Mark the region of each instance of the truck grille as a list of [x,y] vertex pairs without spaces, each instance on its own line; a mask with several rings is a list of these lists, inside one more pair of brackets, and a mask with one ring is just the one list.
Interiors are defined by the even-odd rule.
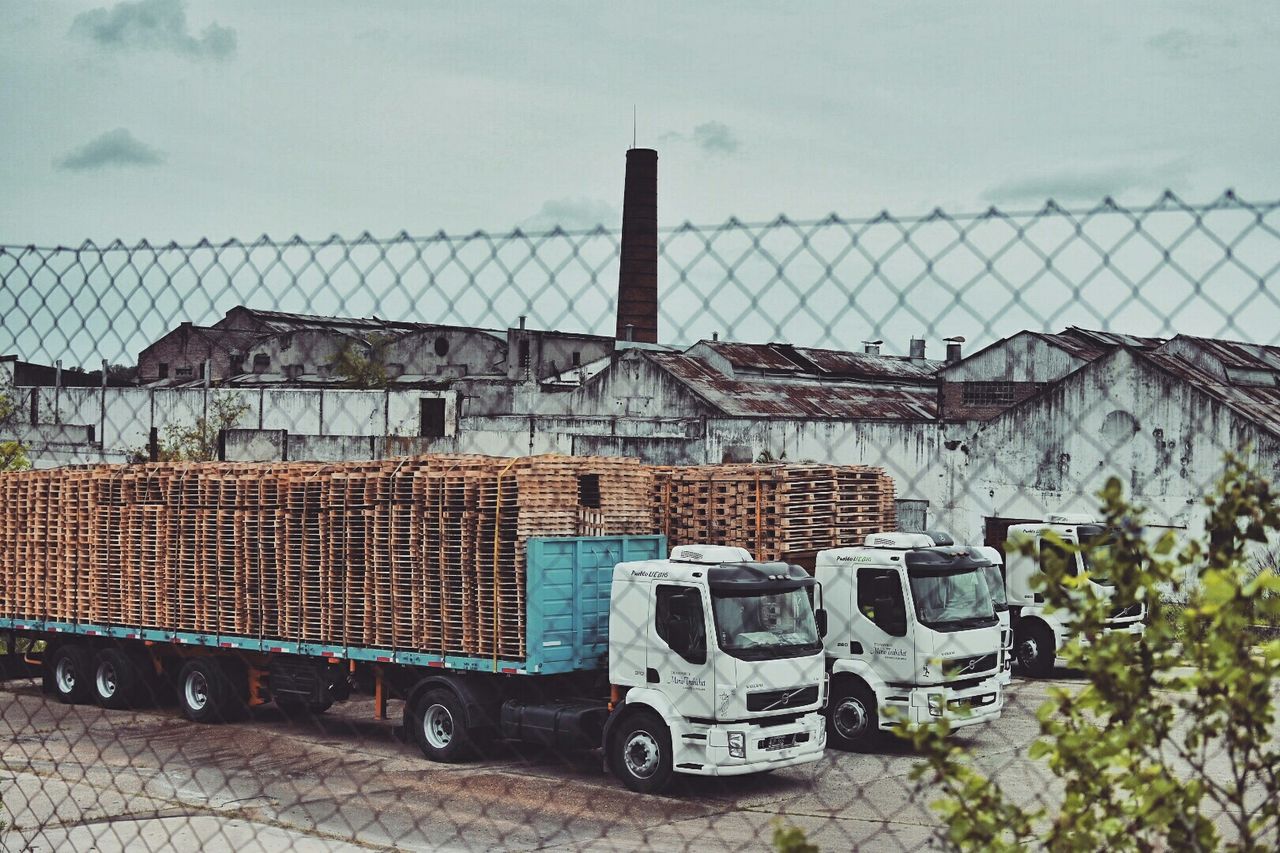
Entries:
[[818,701],[819,689],[817,684],[800,689],[788,689],[749,693],[746,700],[747,710],[753,712],[757,712],[769,710],[778,710],[814,704]]
[[1140,616],[1142,612],[1142,605],[1137,603],[1126,606],[1113,608],[1109,620],[1129,619]]
[[993,653],[984,655],[944,660],[942,664],[943,675],[948,678],[979,674],[997,668],[997,655]]

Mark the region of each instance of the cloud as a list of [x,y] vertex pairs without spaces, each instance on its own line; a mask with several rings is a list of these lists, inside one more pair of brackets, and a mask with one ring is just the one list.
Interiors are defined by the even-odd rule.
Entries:
[[1070,167],[1052,172],[1009,179],[989,189],[983,196],[990,202],[1040,202],[1051,199],[1061,202],[1096,202],[1108,196],[1114,197],[1129,191],[1140,190],[1156,192],[1169,188],[1171,184],[1184,178],[1188,170],[1188,163],[1184,158],[1156,166],[1115,164],[1090,167]]
[[197,59],[226,60],[235,53],[237,45],[236,32],[215,22],[208,25],[197,39],[189,29],[183,0],[133,0],[133,2],[121,2],[109,8],[92,9],[76,16],[69,31],[72,35],[85,38],[108,50],[136,50],[167,51]]
[[727,155],[735,153],[740,146],[739,140],[730,127],[722,122],[712,120],[695,126],[691,134],[686,134],[679,132],[668,132],[661,137],[661,141],[690,142],[706,153],[714,155]]
[[1183,60],[1195,57],[1200,51],[1203,42],[1202,38],[1183,28],[1171,28],[1147,40],[1146,45],[1171,60]]
[[60,169],[74,171],[87,171],[126,166],[141,167],[154,166],[164,162],[163,153],[139,141],[126,128],[118,128],[101,135],[75,150],[54,161],[54,165]]
[[622,216],[617,208],[603,200],[586,198],[566,198],[545,201],[538,212],[520,224],[525,231],[550,231],[557,226],[568,231],[580,231],[592,229],[599,225],[603,225],[607,228],[617,228]]

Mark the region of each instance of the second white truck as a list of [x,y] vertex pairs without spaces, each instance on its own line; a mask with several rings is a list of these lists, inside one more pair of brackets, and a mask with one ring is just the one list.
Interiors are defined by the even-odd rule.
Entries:
[[835,748],[862,751],[873,748],[898,718],[918,724],[946,717],[955,729],[998,719],[1003,707],[1001,676],[1001,630],[985,577],[991,562],[975,548],[940,547],[924,534],[888,533],[868,536],[863,546],[819,551],[814,566],[820,592],[816,604],[820,625],[826,625],[825,646],[829,674],[828,743]]

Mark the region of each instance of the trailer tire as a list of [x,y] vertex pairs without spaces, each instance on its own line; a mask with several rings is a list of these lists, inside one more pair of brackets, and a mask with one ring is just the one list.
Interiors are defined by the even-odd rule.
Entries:
[[232,679],[218,660],[208,657],[199,657],[188,660],[181,670],[178,678],[177,689],[179,704],[183,715],[193,722],[208,723],[227,721],[238,716],[237,711],[245,705]]
[[94,698],[99,706],[108,709],[124,709],[132,706],[136,702],[145,677],[136,659],[119,649],[107,648],[99,652],[94,662],[92,683]]
[[1052,674],[1056,655],[1056,645],[1053,632],[1046,624],[1037,621],[1021,622],[1015,632],[1014,648],[1015,658],[1020,667],[1028,674],[1037,677],[1047,677]]
[[443,687],[433,687],[424,691],[416,698],[408,712],[406,722],[414,739],[427,759],[443,763],[458,763],[471,758],[476,752],[476,745],[467,721],[466,711],[459,697],[452,691]]
[[623,719],[611,736],[609,763],[614,772],[627,788],[637,793],[654,794],[662,792],[669,784],[674,772],[671,740],[669,729],[657,715],[647,711],[638,711]]
[[89,649],[78,644],[70,643],[58,647],[49,660],[49,670],[52,689],[59,701],[65,704],[86,704],[92,701],[94,693],[92,684],[93,658]]
[[878,707],[874,692],[863,683],[847,677],[836,681],[833,685],[827,713],[828,745],[844,751],[865,752],[872,751],[883,743],[883,737],[879,726]]

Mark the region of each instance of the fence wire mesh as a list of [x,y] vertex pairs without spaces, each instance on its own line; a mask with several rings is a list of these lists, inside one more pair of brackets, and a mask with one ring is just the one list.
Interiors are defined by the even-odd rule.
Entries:
[[[1156,530],[1196,539],[1226,452],[1244,452],[1265,477],[1280,475],[1279,202],[1249,202],[1232,193],[1199,205],[1166,193],[1149,205],[979,213],[685,225],[660,230],[658,345],[614,340],[620,237],[615,230],[209,242],[185,245],[0,246],[0,468],[127,464],[147,486],[13,486],[19,475],[0,476],[0,628],[7,629],[0,725],[5,734],[2,841],[15,849],[565,848],[760,849],[781,817],[824,849],[918,849],[944,843],[937,789],[910,777],[921,756],[897,740],[853,752],[830,748],[771,774],[701,775],[740,770],[719,738],[755,713],[750,694],[763,686],[782,694],[821,681],[828,714],[860,689],[877,693],[863,712],[897,703],[929,716],[916,667],[927,590],[889,573],[911,627],[905,639],[873,611],[894,605],[862,589],[827,605],[831,634],[874,649],[861,682],[818,674],[733,643],[804,646],[813,618],[777,601],[731,615],[712,589],[697,607],[661,596],[611,610],[606,582],[585,617],[615,620],[593,654],[650,655],[635,690],[666,695],[631,752],[524,745],[509,735],[537,726],[595,726],[624,665],[581,659],[578,675],[513,674],[537,655],[497,641],[505,606],[520,614],[540,595],[525,549],[529,534],[668,534],[671,545],[731,545],[812,568],[823,548],[858,545],[868,532],[947,530],[959,544],[1004,546],[1007,527],[1065,513],[1098,516],[1098,490],[1117,476]],[[957,731],[952,740],[1017,803],[1058,808],[1063,784],[1029,748],[1040,732],[1035,712],[1056,687],[1079,690],[1084,677],[1024,641],[1064,642],[1012,606],[1018,664],[1007,686],[956,680],[947,696],[995,696],[999,718]],[[259,607],[260,623],[150,624],[189,573],[191,607]],[[600,767],[630,761],[642,779],[665,742],[680,774],[663,795],[632,792]],[[771,716],[787,756],[827,738],[804,711]],[[506,460],[483,477],[474,458],[549,455],[559,473],[504,481]],[[648,485],[622,488],[604,457],[637,457]],[[224,726],[197,726],[201,701],[243,704]],[[449,647],[431,623],[469,625],[474,614],[477,645]],[[296,594],[320,633],[263,626],[286,624]],[[440,762],[451,740],[475,740],[468,762]],[[133,583],[140,601],[134,616],[107,607]],[[372,623],[383,610],[407,639],[385,640]],[[377,585],[384,548],[392,591],[403,568],[403,599]],[[533,608],[527,620],[549,630],[564,616]],[[747,728],[766,770],[768,730]],[[1214,754],[1208,773],[1226,780],[1232,756]],[[447,454],[437,475],[420,454]],[[1228,813],[1209,810],[1229,839]],[[279,479],[278,506],[263,495]]]

